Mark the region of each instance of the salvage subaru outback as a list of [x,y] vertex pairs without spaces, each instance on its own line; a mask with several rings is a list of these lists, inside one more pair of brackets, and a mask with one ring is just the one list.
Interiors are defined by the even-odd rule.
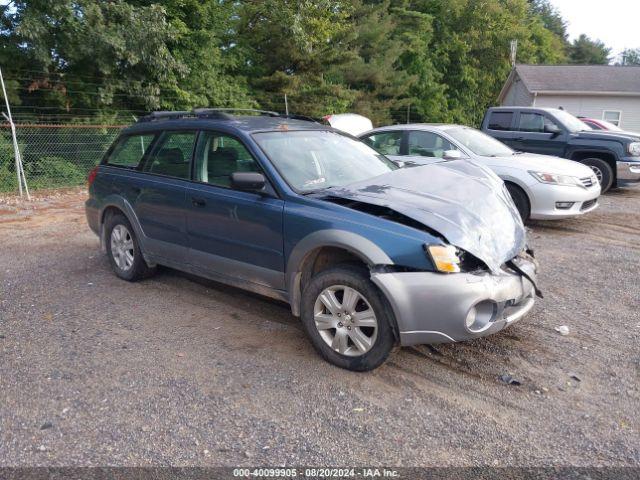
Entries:
[[243,112],[241,116],[219,109],[201,109],[188,112],[155,112],[124,131],[89,176],[89,198],[85,204],[88,224],[99,237],[116,276],[132,282],[151,275],[158,264],[168,266],[288,302],[294,315],[300,317],[310,341],[323,358],[340,367],[358,371],[372,370],[383,363],[394,346],[462,341],[494,333],[522,318],[534,305],[536,264],[525,243],[525,231],[519,215],[500,178],[484,167],[465,160],[455,160],[403,170],[365,144],[329,127],[268,112]]

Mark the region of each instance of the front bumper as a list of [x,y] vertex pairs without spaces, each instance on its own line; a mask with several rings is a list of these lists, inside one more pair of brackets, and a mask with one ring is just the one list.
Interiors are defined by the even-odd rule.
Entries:
[[636,161],[617,161],[617,180],[624,182],[635,182],[640,181],[640,161],[634,160]]
[[[588,188],[574,186],[556,185],[550,185],[539,182],[529,187],[530,191],[531,207],[530,218],[536,220],[546,220],[570,218],[588,213],[592,211],[598,207],[598,198],[601,192],[600,185],[596,184]],[[558,208],[559,202],[573,204],[568,208]]]
[[[372,280],[385,294],[393,309],[399,329],[400,341],[403,346],[421,344],[456,342],[480,337],[492,334],[519,320],[529,312],[534,304],[535,294],[533,284],[519,274],[504,271],[497,275],[484,272],[480,274],[470,273],[444,274],[429,272],[407,272],[375,273],[371,275]],[[530,261],[521,261],[518,266],[535,281],[536,265]],[[472,309],[476,310],[479,322],[468,329],[466,320]]]

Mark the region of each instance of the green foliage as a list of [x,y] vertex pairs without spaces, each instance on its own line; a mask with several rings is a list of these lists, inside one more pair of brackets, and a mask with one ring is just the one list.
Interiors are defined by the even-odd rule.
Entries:
[[87,114],[102,121],[121,122],[117,112],[141,113],[156,109],[187,109],[199,106],[259,107],[283,111],[285,93],[291,112],[318,117],[331,113],[354,111],[371,117],[377,124],[407,121],[436,121],[476,124],[487,106],[493,104],[511,68],[509,56],[511,40],[518,40],[518,61],[522,63],[546,63],[575,62],[606,62],[609,50],[585,37],[568,46],[565,22],[548,0],[269,0],[242,2],[235,0],[16,0],[0,8],[0,62],[8,79],[9,98],[19,112],[34,106],[44,112],[64,114],[78,122]]
[[611,49],[606,47],[604,43],[598,40],[593,40],[583,34],[578,37],[580,38],[575,39],[569,48],[569,59],[571,63],[576,64],[588,65],[589,64],[609,64]]
[[618,65],[627,65],[640,66],[640,47],[635,49],[626,49],[622,52],[621,56],[621,60]]

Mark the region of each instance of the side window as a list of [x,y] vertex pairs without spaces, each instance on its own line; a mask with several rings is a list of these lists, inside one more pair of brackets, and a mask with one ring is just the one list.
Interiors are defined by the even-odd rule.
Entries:
[[190,165],[196,134],[195,132],[176,131],[176,132],[164,132],[145,167],[146,172],[184,179],[190,179]]
[[136,168],[139,164],[145,153],[153,141],[155,134],[148,134],[144,135],[133,135],[122,138],[115,147],[107,160],[106,164],[131,168]]
[[541,114],[535,113],[526,113],[522,112],[520,115],[518,130],[520,131],[534,133],[547,133],[552,131],[553,127],[558,128],[552,120]]
[[396,156],[401,155],[402,131],[398,132],[382,132],[371,135],[363,139],[365,143],[383,155],[389,155]]
[[409,134],[409,155],[418,156],[442,158],[445,151],[450,150],[458,150],[452,144],[439,135],[431,132],[421,131],[411,131]]
[[237,172],[253,172],[262,173],[261,169],[244,145],[238,139],[217,132],[203,131],[199,137],[195,157],[195,180],[201,182],[223,187],[231,188],[231,174]]
[[493,111],[490,116],[488,128],[491,130],[503,131],[507,131],[511,130],[511,126],[513,117],[513,112],[507,112]]

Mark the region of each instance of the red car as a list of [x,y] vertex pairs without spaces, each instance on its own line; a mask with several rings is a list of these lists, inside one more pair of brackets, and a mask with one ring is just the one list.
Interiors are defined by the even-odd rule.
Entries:
[[604,120],[600,120],[584,117],[577,117],[584,123],[585,123],[594,130],[618,131],[622,131],[622,129],[610,122]]

